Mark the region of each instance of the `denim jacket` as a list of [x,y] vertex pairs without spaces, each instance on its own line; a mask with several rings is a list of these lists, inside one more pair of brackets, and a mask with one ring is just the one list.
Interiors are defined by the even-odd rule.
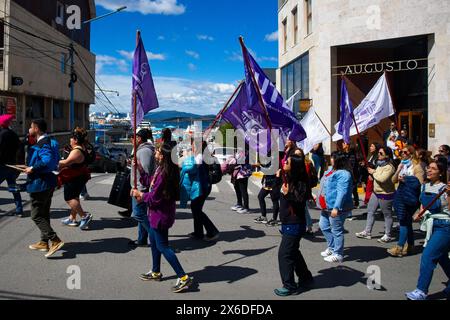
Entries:
[[209,193],[211,189],[211,185],[209,179],[204,163],[198,164],[196,160],[192,155],[183,162],[180,177],[180,207],[185,208],[189,200],[193,200],[201,196]]
[[329,210],[337,209],[340,211],[351,211],[353,208],[352,192],[353,186],[353,181],[351,173],[346,170],[338,170],[327,179],[326,189],[325,191],[326,195],[325,195],[327,206]]

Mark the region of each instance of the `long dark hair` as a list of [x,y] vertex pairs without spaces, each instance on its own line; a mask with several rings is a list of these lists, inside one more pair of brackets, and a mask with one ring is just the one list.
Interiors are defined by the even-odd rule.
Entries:
[[378,149],[378,153],[381,150],[383,150],[385,154],[386,158],[386,161],[390,164],[395,168],[395,164],[393,160],[393,153],[391,148],[384,146],[380,146],[380,148]]
[[311,190],[310,186],[304,157],[293,155],[288,158],[288,161],[290,161],[290,171],[286,173],[286,178],[288,186],[289,193],[293,195],[296,201],[301,202],[306,201],[310,196]]
[[370,153],[369,156],[370,157],[375,155],[375,157],[378,157],[378,153],[380,149],[380,148],[384,147],[380,144],[375,142],[376,143],[371,143],[370,146],[373,145],[375,146],[375,150],[374,153]]
[[447,176],[448,164],[446,160],[447,159],[438,159],[436,160],[431,160],[429,164],[433,163],[437,163],[436,164],[439,170],[440,177],[440,181],[443,183],[447,183]]
[[335,171],[342,170],[346,170],[350,172],[353,176],[353,171],[352,169],[349,161],[345,154],[341,152],[337,152],[333,154],[334,162],[334,164],[333,168]]
[[159,165],[164,182],[163,183],[163,198],[175,201],[179,200],[180,194],[180,188],[179,184],[180,180],[180,174],[178,166],[172,162],[171,155],[171,148],[169,144],[163,144],[158,150],[164,157]]

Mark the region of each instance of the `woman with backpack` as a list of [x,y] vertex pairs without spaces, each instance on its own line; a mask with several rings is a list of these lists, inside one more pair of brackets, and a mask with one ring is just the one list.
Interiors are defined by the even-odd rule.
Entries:
[[[87,230],[93,217],[93,214],[86,214],[82,208],[80,202],[80,194],[87,181],[91,178],[90,173],[87,167],[87,157],[88,157],[85,146],[85,142],[87,137],[87,133],[85,129],[77,127],[74,130],[70,139],[70,144],[71,150],[67,158],[67,159],[59,161],[59,168],[60,172],[59,177],[60,183],[64,185],[64,199],[71,209],[69,217],[61,221],[63,225],[73,227],[79,226],[81,230]],[[78,214],[82,220],[79,223],[76,219]]]
[[[219,236],[219,231],[210,219],[203,211],[203,207],[209,194],[211,193],[212,187],[209,177],[209,172],[207,164],[203,160],[203,153],[207,147],[207,143],[203,141],[202,145],[196,144],[196,142],[192,140],[192,151],[194,155],[188,155],[182,164],[180,183],[180,206],[184,208],[186,207],[189,200],[191,201],[191,208],[194,224],[194,232],[189,235],[193,239],[209,241],[216,241]],[[206,231],[206,235],[205,237],[203,227]]]
[[[450,183],[446,185],[447,179],[447,164],[442,162],[431,161],[427,168],[427,178],[429,182],[422,186],[420,198],[421,206],[421,211],[430,205],[435,198],[440,194],[441,195],[435,203],[425,212],[422,222],[421,230],[426,232],[425,247],[421,259],[419,276],[416,288],[414,291],[406,293],[406,297],[410,300],[426,300],[430,284],[432,280],[434,269],[440,264],[449,279],[444,293],[449,299],[450,295],[450,261],[449,257],[450,245],[450,207],[448,199],[450,192]],[[421,217],[415,216],[415,220]],[[441,194],[444,190],[447,192]]]
[[397,245],[392,248],[387,250],[390,255],[396,257],[401,257],[407,255],[412,255],[414,252],[414,243],[413,222],[412,218],[419,206],[420,189],[423,182],[423,171],[416,156],[415,148],[412,146],[406,146],[402,149],[400,154],[402,158],[401,162],[392,178],[394,184],[399,183],[394,199],[393,205],[399,221],[400,225],[399,239]]
[[161,281],[163,277],[160,268],[162,254],[164,256],[176,273],[178,279],[176,283],[172,288],[172,292],[177,293],[185,290],[193,283],[193,278],[186,274],[183,269],[173,250],[169,247],[168,238],[168,232],[175,222],[176,202],[179,197],[180,172],[178,166],[171,161],[171,153],[172,147],[165,143],[161,148],[157,149],[155,156],[158,166],[150,184],[150,192],[142,192],[136,189],[132,189],[132,195],[139,202],[145,202],[148,207],[148,217],[150,225],[149,234],[151,246],[153,267],[149,272],[140,276],[141,280],[146,281]]
[[383,213],[385,221],[385,235],[377,241],[381,243],[387,243],[392,241],[391,232],[393,223],[392,210],[392,205],[395,193],[395,186],[391,179],[396,171],[393,162],[391,149],[383,146],[378,149],[378,160],[376,163],[376,169],[370,168],[367,169],[373,180],[373,191],[368,204],[368,209],[367,220],[365,230],[356,234],[357,238],[372,239],[371,234],[375,220],[375,213],[379,206]]
[[332,169],[325,174],[322,181],[325,183],[319,195],[319,203],[322,210],[319,224],[320,228],[326,239],[327,243],[327,249],[320,253],[326,262],[339,263],[343,263],[344,245],[344,225],[347,215],[351,214],[353,207],[352,201],[353,179],[350,164],[345,154],[334,152],[331,156]]
[[[282,224],[281,228],[282,238],[279,249],[278,254],[279,269],[283,286],[282,288],[274,289],[274,293],[279,296],[287,296],[298,293],[298,287],[306,287],[312,283],[313,278],[299,249],[300,241],[305,233],[306,227],[306,220],[305,213],[306,203],[309,198],[311,191],[308,180],[304,159],[300,156],[296,155],[291,155],[283,165],[283,176],[284,174],[280,203],[280,219]],[[295,280],[294,272],[299,278],[298,286]]]

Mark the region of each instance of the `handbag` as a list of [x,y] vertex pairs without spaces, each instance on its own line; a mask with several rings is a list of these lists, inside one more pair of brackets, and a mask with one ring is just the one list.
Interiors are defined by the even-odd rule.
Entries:
[[57,181],[58,187],[60,187],[76,179],[77,178],[85,176],[86,182],[91,179],[90,170],[86,167],[88,166],[83,166],[80,168],[66,168],[60,171],[58,175],[57,176]]

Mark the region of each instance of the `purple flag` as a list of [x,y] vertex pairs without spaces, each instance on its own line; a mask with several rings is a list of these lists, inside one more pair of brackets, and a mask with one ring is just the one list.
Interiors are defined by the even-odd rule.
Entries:
[[134,97],[136,97],[136,126],[138,126],[142,121],[146,113],[159,107],[158,101],[147,56],[140,34],[139,35],[138,44],[134,53],[133,63],[132,94],[131,123],[134,129]]
[[340,116],[340,121],[338,129],[338,133],[342,136],[345,143],[350,143],[350,127],[351,129],[353,119],[352,118],[353,109],[349,98],[347,89],[345,79],[342,79],[341,88]]
[[280,135],[284,138],[288,137],[291,140],[298,142],[304,140],[307,136],[305,131],[296,117],[294,113],[285,102],[282,96],[281,96],[276,88],[260,67],[244,45],[242,48],[243,49],[245,72],[246,77],[245,86],[249,108],[253,111],[260,114],[265,117],[265,113],[259,101],[258,94],[255,89],[251,73],[253,73],[265,105],[272,127],[272,128],[280,130]]

